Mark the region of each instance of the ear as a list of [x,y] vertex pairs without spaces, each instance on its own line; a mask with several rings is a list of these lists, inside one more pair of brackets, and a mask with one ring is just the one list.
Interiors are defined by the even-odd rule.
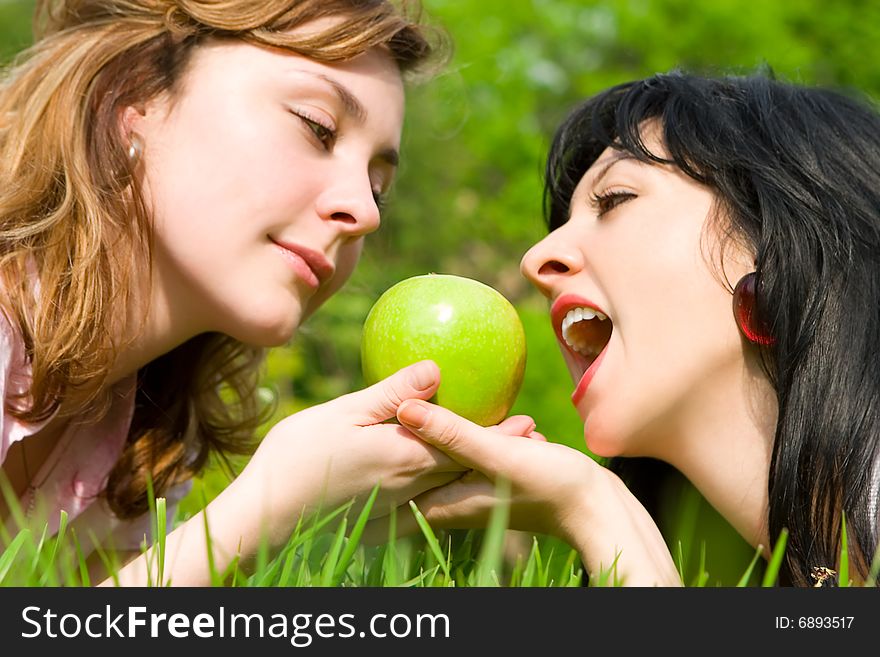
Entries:
[[126,106],[120,113],[119,124],[120,136],[123,142],[127,144],[129,142],[131,134],[136,133],[142,134],[143,130],[142,125],[146,117],[146,106],[143,104]]

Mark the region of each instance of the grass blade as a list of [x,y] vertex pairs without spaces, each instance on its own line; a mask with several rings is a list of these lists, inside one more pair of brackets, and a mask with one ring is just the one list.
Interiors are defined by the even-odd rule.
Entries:
[[52,547],[46,562],[43,567],[43,573],[40,578],[38,586],[42,587],[47,586],[58,586],[56,566],[59,554],[59,546],[63,543],[67,528],[68,522],[68,515],[66,511],[60,510],[59,527],[55,539],[52,543]]
[[345,539],[345,535],[347,527],[347,517],[343,517],[337,530],[334,536],[333,542],[326,556],[321,575],[321,586],[328,587],[333,585],[334,581],[334,575],[339,558]]
[[382,561],[383,585],[395,587],[400,584],[400,578],[398,566],[399,562],[398,545],[396,535],[397,531],[396,514],[396,507],[392,508],[389,520],[389,531],[388,542],[385,547],[382,557]]
[[84,587],[91,587],[91,582],[87,564],[87,560],[84,555],[75,530],[71,527],[71,538],[76,555],[79,570],[80,580],[80,585]]
[[98,555],[109,578],[111,578],[115,587],[120,587],[120,581],[118,575],[119,569],[115,552],[109,554],[106,550],[102,548],[101,544],[93,530],[88,529],[88,539],[94,547],[94,551]]
[[618,562],[622,552],[618,551],[610,565],[606,569],[601,563],[597,573],[591,574],[588,584],[591,587],[620,587],[623,583],[619,577],[618,568]]
[[426,587],[425,580],[429,577],[431,582],[441,567],[440,563],[430,569],[430,571],[424,572],[420,572],[420,574],[402,583],[401,586],[410,588],[415,587]]
[[338,586],[341,582],[354,556],[375,501],[379,491],[378,483],[373,489],[358,517],[353,528],[336,566],[333,578],[333,585]]
[[18,553],[26,543],[31,540],[31,531],[28,529],[22,529],[10,543],[0,557],[0,583],[2,585],[13,564]]
[[762,587],[772,587],[775,583],[777,579],[779,570],[783,559],[788,537],[788,530],[783,528],[775,545],[767,569],[764,574],[762,582]]
[[539,572],[543,569],[540,547],[536,537],[533,537],[532,547],[522,578],[522,586],[527,587],[532,587],[537,586],[536,582]]
[[477,586],[490,586],[499,582],[499,574],[502,568],[505,532],[509,523],[510,493],[510,483],[504,479],[499,479],[496,485],[496,494],[497,502],[492,510],[481,550],[477,568]]
[[33,551],[30,570],[27,581],[32,582],[39,570],[40,563],[44,556],[43,551],[45,547],[48,534],[48,523],[43,528],[40,539]]
[[300,558],[300,566],[297,573],[296,586],[300,587],[308,585],[311,585],[312,576],[309,564],[309,560],[314,542],[311,534],[308,538],[304,539],[302,546],[302,554]]
[[571,586],[570,582],[575,575],[575,562],[578,558],[578,554],[576,550],[572,549],[559,571],[559,577],[557,578],[559,582],[559,586]]
[[156,546],[157,560],[157,585],[161,587],[165,586],[164,575],[166,536],[167,531],[166,498],[161,497],[156,499],[156,522],[157,532],[154,536]]
[[746,587],[751,577],[753,571],[760,557],[763,547],[763,546],[759,544],[749,565],[746,570],[737,582],[736,587]]
[[261,532],[255,560],[254,571],[252,580],[259,582],[258,586],[267,586],[278,569],[274,566],[279,562],[276,561],[272,568],[268,565],[270,561],[269,554],[270,551],[268,537],[265,532]]
[[[578,588],[582,587],[583,583],[584,572],[582,566],[575,571],[574,564],[569,575],[568,580],[565,586]],[[579,556],[576,556],[576,559],[579,559]]]
[[839,570],[838,587],[850,587],[849,572],[848,542],[845,515],[845,512],[842,512],[841,521],[841,552]]
[[291,550],[285,553],[283,557],[279,555],[279,560],[283,558],[283,565],[277,585],[286,587],[290,585],[291,577],[296,560],[296,556],[295,551]]
[[218,573],[215,561],[207,511],[207,501],[204,486],[200,486],[200,490],[202,515],[207,554],[206,554],[211,583],[211,586],[222,586],[222,575]]
[[707,580],[708,582],[709,574],[705,569],[706,557],[706,545],[705,541],[701,541],[700,552],[700,559],[698,572],[693,585],[695,587],[705,587]]
[[680,540],[676,542],[677,552],[676,557],[679,579],[683,582],[685,581],[684,566],[684,560],[682,543]]
[[437,539],[430,526],[424,516],[419,510],[414,501],[410,500],[409,504],[418,525],[426,539],[428,545],[435,558],[437,559],[439,566],[443,569],[448,581],[452,582],[452,578],[449,566]]

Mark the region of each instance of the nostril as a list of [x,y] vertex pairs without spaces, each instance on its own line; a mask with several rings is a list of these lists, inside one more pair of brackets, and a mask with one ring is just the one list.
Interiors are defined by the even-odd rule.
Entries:
[[357,223],[357,220],[350,214],[342,212],[333,213],[332,217],[334,220],[341,221],[346,223],[353,224]]
[[540,268],[538,274],[568,273],[569,269],[565,264],[555,260],[551,260],[551,261],[544,263]]

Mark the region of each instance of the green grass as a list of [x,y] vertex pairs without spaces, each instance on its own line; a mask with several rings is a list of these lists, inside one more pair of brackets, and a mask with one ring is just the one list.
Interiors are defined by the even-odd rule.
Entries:
[[[300,520],[285,546],[273,556],[265,543],[260,547],[249,572],[243,570],[236,559],[223,573],[209,560],[213,586],[260,587],[537,587],[621,586],[614,564],[587,580],[576,552],[564,543],[539,536],[531,536],[528,551],[512,557],[507,547],[508,491],[502,485],[497,492],[501,500],[485,530],[435,532],[412,501],[409,506],[421,531],[420,535],[403,538],[395,536],[396,517],[392,516],[387,543],[368,546],[360,543],[378,489],[374,489],[361,510],[353,517],[353,503]],[[46,530],[23,529],[11,537],[0,526],[0,586],[91,586],[90,578],[80,540],[62,512],[58,534],[49,537]],[[150,566],[149,586],[168,586],[165,568],[165,536],[171,528],[166,526],[165,500],[159,496],[150,503],[154,533],[158,538]],[[760,587],[776,587],[788,534],[783,531],[760,578]],[[706,549],[703,543],[696,575],[684,584],[690,587],[706,587],[711,577],[705,568]],[[839,568],[841,586],[850,585],[845,518],[842,523],[842,547]],[[752,586],[760,558],[760,547],[734,586]],[[114,553],[98,550],[98,555],[111,575],[118,569]],[[875,556],[871,573],[865,585],[872,585],[880,568],[880,557]],[[677,557],[680,573],[682,548],[680,543]]]
[[[487,531],[434,532],[413,503],[412,510],[421,521],[422,535],[403,538],[396,537],[393,520],[387,542],[382,545],[363,546],[361,539],[378,489],[374,489],[357,516],[353,517],[351,504],[300,521],[286,544],[275,554],[271,556],[265,542],[256,555],[253,568],[247,573],[235,562],[221,573],[210,559],[211,550],[207,549],[213,585],[249,587],[381,587],[392,586],[425,587],[498,586],[579,586],[582,580],[580,565],[574,550],[548,557],[542,553],[541,544],[536,538],[526,559],[510,565],[503,554],[506,516],[498,514]],[[67,524],[66,514],[62,514],[59,532],[53,538],[47,535],[46,527],[38,534],[31,528],[23,529],[13,536],[0,535],[0,586],[88,586],[95,583],[90,580],[79,538]],[[154,533],[158,538],[150,563],[148,586],[168,586],[165,568],[165,537],[170,528],[165,525],[165,498],[153,498],[150,507]],[[111,577],[118,569],[114,553],[98,549],[98,555]]]

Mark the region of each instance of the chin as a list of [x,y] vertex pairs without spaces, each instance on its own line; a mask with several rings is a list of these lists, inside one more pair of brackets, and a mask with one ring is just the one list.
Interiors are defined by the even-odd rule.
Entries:
[[584,437],[587,448],[594,454],[599,457],[608,458],[616,457],[625,455],[625,438],[618,432],[608,429],[601,420],[594,415],[584,421]]
[[258,342],[252,343],[256,346],[267,348],[281,347],[290,342],[296,336],[296,329],[280,332],[268,335],[263,339]]
[[295,335],[300,325],[299,312],[282,315],[243,318],[239,324],[224,332],[242,342],[253,346],[266,348],[282,346],[289,342]]
[[599,457],[606,458],[612,458],[622,456],[624,455],[621,449],[617,445],[612,442],[592,439],[590,436],[586,436],[586,446],[591,453]]

